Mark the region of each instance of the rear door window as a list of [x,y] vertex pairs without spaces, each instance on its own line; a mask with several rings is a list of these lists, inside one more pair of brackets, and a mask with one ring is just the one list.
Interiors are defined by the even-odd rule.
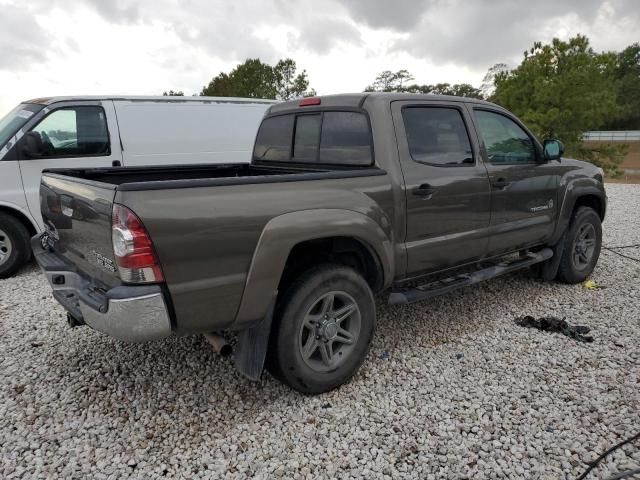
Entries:
[[429,107],[406,107],[402,112],[406,135],[410,153],[413,160],[417,162],[438,166],[458,166],[475,165],[468,133],[460,111],[455,108]]
[[328,111],[316,113],[290,114],[267,118],[263,121],[258,134],[253,159],[287,162],[351,166],[368,166],[373,164],[373,149],[370,127],[366,115],[360,112],[342,111]]

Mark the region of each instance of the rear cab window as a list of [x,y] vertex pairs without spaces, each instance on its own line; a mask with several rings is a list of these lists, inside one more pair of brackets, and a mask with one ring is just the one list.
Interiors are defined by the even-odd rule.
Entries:
[[373,147],[371,130],[368,118],[362,111],[331,111],[309,112],[304,111],[268,117],[262,123],[258,132],[253,156],[253,160],[341,166],[362,167],[373,165]]

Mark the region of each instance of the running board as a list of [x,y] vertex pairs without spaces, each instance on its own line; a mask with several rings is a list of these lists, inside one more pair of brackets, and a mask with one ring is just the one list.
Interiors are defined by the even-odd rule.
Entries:
[[390,294],[388,301],[389,304],[409,304],[428,299],[445,294],[457,289],[475,284],[485,280],[516,271],[547,260],[553,256],[553,251],[549,248],[544,248],[536,252],[530,252],[525,256],[510,261],[498,263],[489,267],[471,273],[463,274],[400,291],[395,291]]

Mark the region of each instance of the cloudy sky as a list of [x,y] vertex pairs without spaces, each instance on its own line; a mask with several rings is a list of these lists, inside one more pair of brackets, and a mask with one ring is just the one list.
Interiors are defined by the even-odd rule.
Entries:
[[587,34],[596,50],[619,49],[640,40],[640,9],[634,0],[275,0],[0,0],[0,116],[24,99],[42,96],[77,94],[159,94],[165,89],[183,90],[187,94],[198,93],[211,77],[252,56],[271,63],[289,56],[308,72],[311,84],[320,94],[362,90],[381,70],[407,68],[419,83],[466,82],[479,86],[488,67],[500,61],[514,66],[534,40],[548,40],[555,36],[567,38],[578,33]]

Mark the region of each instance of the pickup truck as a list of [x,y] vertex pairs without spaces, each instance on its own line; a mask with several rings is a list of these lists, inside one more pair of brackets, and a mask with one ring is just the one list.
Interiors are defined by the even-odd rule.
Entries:
[[235,361],[238,370],[256,380],[265,367],[288,386],[306,393],[326,392],[348,381],[365,359],[376,323],[375,295],[385,294],[391,304],[411,304],[528,266],[545,279],[577,284],[589,277],[599,257],[606,202],[602,170],[586,162],[563,158],[563,146],[557,139],[540,142],[515,116],[495,104],[466,98],[429,95],[368,93],[314,97],[270,106],[259,128],[250,164],[45,170],[39,195],[46,232],[31,239],[35,256],[73,325],[83,324],[126,341],[146,341],[177,335],[238,331]]

